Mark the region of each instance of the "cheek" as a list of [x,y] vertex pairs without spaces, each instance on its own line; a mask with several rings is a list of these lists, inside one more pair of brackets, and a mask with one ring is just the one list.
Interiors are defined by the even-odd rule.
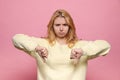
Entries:
[[58,32],[58,28],[54,27],[53,28],[54,32],[57,33]]
[[68,26],[66,29],[65,27],[65,31],[68,32],[69,30]]

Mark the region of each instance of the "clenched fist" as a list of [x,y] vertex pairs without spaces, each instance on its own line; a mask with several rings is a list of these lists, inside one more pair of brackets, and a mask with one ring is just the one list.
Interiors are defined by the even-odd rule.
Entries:
[[37,46],[35,49],[36,51],[43,60],[43,62],[46,62],[46,58],[48,57],[48,51],[45,47]]
[[78,63],[78,62],[80,58],[83,54],[83,53],[82,49],[78,48],[74,49],[72,49],[70,59],[74,59],[74,64]]

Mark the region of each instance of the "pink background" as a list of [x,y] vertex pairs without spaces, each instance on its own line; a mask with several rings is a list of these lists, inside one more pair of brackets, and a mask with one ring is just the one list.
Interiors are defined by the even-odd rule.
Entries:
[[93,60],[90,60],[89,63],[87,73],[87,80],[120,80],[120,76],[119,78],[120,72],[120,46],[119,48],[120,40],[120,0],[0,0],[0,45],[1,43],[0,49],[1,53],[0,54],[0,80],[36,80],[36,65],[35,60],[28,55],[21,51],[17,49],[15,49],[13,45],[11,40],[14,34],[21,33],[29,35],[38,37],[46,35],[47,26],[48,22],[49,21],[51,16],[56,9],[64,9],[68,11],[71,15],[74,21],[75,25],[77,29],[77,34],[80,38],[88,40],[104,39],[108,41],[111,44],[112,48],[107,56],[103,57],[100,57]]

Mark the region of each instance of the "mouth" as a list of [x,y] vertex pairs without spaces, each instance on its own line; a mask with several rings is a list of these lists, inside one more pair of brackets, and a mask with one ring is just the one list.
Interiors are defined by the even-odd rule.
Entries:
[[63,32],[59,32],[60,35],[65,35],[65,33]]

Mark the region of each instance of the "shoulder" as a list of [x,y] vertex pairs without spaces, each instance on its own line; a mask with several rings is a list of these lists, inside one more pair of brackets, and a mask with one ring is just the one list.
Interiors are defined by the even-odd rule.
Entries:
[[83,41],[78,41],[78,45],[96,45],[101,47],[105,46],[103,47],[108,46],[110,47],[111,46],[109,42],[105,40],[92,40],[86,41],[88,40],[81,40]]
[[86,40],[79,40],[75,43],[74,47],[78,48],[84,46],[90,42]]
[[78,44],[86,44],[90,41],[84,40],[79,40],[75,43]]
[[104,45],[111,45],[107,42],[109,41],[103,40],[78,40],[75,45],[82,45],[83,46],[89,44]]
[[35,41],[43,41],[43,42],[47,41],[45,38],[41,37],[37,37],[29,35],[23,34],[16,34],[13,36],[13,40],[14,39],[27,40],[28,40],[32,41],[30,40]]
[[104,40],[79,40],[78,39],[77,44],[81,44],[94,43],[108,43],[108,41]]

